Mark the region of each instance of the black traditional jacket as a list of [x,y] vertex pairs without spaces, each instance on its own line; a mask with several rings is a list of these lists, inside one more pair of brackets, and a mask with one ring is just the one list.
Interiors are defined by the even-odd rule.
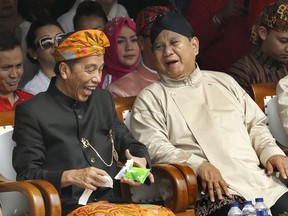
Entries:
[[[61,189],[61,177],[64,170],[79,169],[92,166],[105,170],[113,179],[119,170],[112,154],[112,138],[120,161],[126,163],[125,150],[129,149],[132,156],[145,157],[150,168],[151,163],[149,155],[145,146],[134,138],[124,124],[119,121],[115,109],[113,97],[108,91],[100,89],[96,89],[86,102],[78,102],[60,92],[55,85],[55,79],[52,80],[47,92],[39,93],[31,99],[18,105],[16,109],[15,118],[15,124],[13,138],[16,144],[13,154],[13,165],[17,173],[17,180],[36,179],[45,179],[52,183],[58,190],[60,194],[62,203],[63,215],[77,207],[78,200],[85,189],[72,185]],[[115,182],[114,188],[110,190],[103,188],[95,191],[91,196],[91,200],[108,199],[119,195],[119,188]],[[100,156],[90,147],[85,144],[84,140],[88,140]],[[111,167],[111,158],[113,161]]]

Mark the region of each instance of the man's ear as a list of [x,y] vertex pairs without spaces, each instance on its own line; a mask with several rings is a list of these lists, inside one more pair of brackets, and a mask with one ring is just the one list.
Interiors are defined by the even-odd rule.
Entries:
[[64,62],[61,62],[59,65],[59,70],[60,74],[63,79],[67,79],[68,75],[69,72],[70,74],[70,69],[68,65]]
[[268,36],[268,32],[266,28],[264,26],[260,26],[258,29],[258,34],[259,36],[263,41],[266,40],[267,36]]
[[197,37],[192,37],[194,38],[190,39],[190,44],[191,42],[195,53],[195,56],[199,54],[199,41]]

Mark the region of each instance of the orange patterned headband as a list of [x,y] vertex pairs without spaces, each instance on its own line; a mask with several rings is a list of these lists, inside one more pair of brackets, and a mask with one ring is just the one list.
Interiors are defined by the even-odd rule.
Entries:
[[93,55],[104,55],[105,51],[105,47],[111,46],[110,45],[110,43],[106,35],[100,30],[84,30],[73,33],[69,36],[63,41],[59,44],[54,53],[54,57],[57,62],[61,61],[65,61],[69,60],[76,59]]

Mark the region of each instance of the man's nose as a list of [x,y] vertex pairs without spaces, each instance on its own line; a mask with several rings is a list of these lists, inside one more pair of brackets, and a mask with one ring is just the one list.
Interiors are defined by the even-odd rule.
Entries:
[[164,48],[164,55],[166,55],[166,56],[171,54],[173,51],[172,46],[168,45],[167,44]]
[[57,40],[55,39],[53,44],[53,48],[56,48],[59,44]]
[[11,68],[11,70],[9,72],[9,76],[12,77],[17,77],[18,71],[18,70],[20,70],[15,67]]
[[102,73],[101,75],[101,73],[97,73],[92,77],[91,81],[92,79],[92,82],[98,83],[97,84],[101,82]]

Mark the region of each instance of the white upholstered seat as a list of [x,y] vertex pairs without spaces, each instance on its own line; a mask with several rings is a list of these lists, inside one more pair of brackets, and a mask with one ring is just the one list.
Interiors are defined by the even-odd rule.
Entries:
[[[0,160],[1,158],[0,167],[0,173],[4,176],[10,180],[16,180],[16,173],[12,165],[12,153],[13,149],[15,146],[15,142],[12,140],[13,126],[0,126]],[[1,192],[0,195],[0,200],[2,207],[3,216],[21,215],[25,212],[29,212],[29,207],[28,202],[25,196],[19,192]]]

